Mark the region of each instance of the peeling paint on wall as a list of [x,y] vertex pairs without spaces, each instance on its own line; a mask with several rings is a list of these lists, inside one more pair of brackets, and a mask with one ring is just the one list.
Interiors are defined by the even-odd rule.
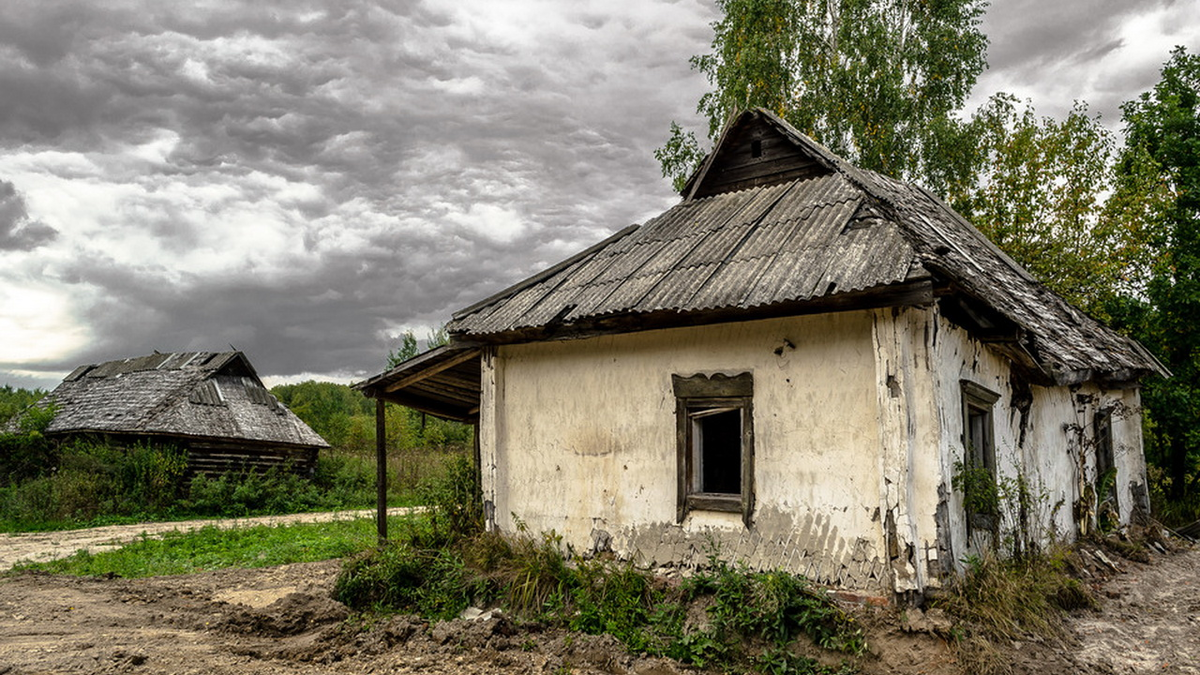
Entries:
[[[955,464],[963,460],[963,381],[999,394],[993,410],[996,467],[1000,478],[1024,477],[1038,494],[1026,510],[1002,517],[1001,530],[1022,526],[1044,541],[1074,532],[1073,506],[1096,479],[1095,453],[1087,450],[1090,420],[1097,409],[1137,411],[1140,406],[1137,389],[1105,391],[1090,383],[1074,389],[1034,386],[1015,375],[1011,361],[928,307],[866,310],[503,346],[485,353],[482,363],[480,444],[483,488],[492,527],[511,532],[519,519],[532,531],[555,531],[577,553],[610,551],[647,565],[699,566],[714,552],[757,569],[781,568],[822,583],[875,592],[917,593],[935,586],[967,556],[1001,541],[976,528],[970,537],[961,495],[951,488]],[[677,421],[672,376],[752,373],[755,511],[749,527],[737,513],[696,510],[677,522]],[[1134,413],[1112,417],[1122,522],[1146,499],[1139,416]]]
[[623,528],[615,539],[624,543],[617,552],[640,564],[652,567],[673,566],[692,568],[704,565],[711,554],[718,554],[721,558],[736,560],[753,570],[780,569],[802,575],[817,583],[874,592],[890,591],[890,580],[885,565],[869,538],[844,538],[829,517],[810,513],[798,518],[776,509],[759,510],[754,530],[724,524],[694,519],[681,525],[670,523],[648,524]]

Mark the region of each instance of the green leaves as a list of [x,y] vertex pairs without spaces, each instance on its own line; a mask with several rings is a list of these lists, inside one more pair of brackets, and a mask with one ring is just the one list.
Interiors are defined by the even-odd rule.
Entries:
[[[1096,116],[1090,115],[1086,105],[1077,102],[1065,119],[1038,118],[1028,102],[1022,110],[1012,95],[997,94],[976,112],[963,131],[970,141],[954,148],[961,164],[946,175],[948,199],[953,207],[1042,282],[1077,306],[1103,318],[1115,295],[1141,292],[1146,283],[1150,232],[1132,212],[1143,206],[1146,192],[1135,191],[1143,183],[1129,183],[1125,190],[1113,169],[1115,139]],[[1121,195],[1117,201],[1104,201],[1107,194]]]
[[[1177,47],[1163,68],[1161,80],[1153,90],[1122,106],[1127,141],[1117,165],[1121,180],[1116,195],[1126,204],[1129,217],[1143,218],[1158,252],[1149,265],[1151,278],[1146,290],[1147,310],[1136,314],[1142,321],[1131,326],[1174,374],[1173,379],[1151,381],[1146,388],[1144,399],[1154,421],[1154,445],[1147,454],[1166,468],[1170,497],[1176,501],[1200,501],[1197,486],[1200,481],[1200,436],[1195,423],[1200,414],[1200,333],[1195,329],[1200,319],[1200,55],[1190,55],[1185,48]],[[1148,196],[1140,202],[1131,198],[1140,190]]]
[[[911,181],[942,172],[936,155],[940,131],[953,124],[952,113],[962,105],[983,68],[986,38],[977,30],[984,5],[977,0],[939,0],[917,3],[895,0],[717,0],[724,18],[714,23],[713,53],[692,57],[691,65],[705,74],[714,89],[701,98],[697,110],[709,120],[709,137],[714,140],[732,113],[756,106],[769,109],[818,141],[862,167]],[[670,142],[655,153],[665,172],[679,186],[696,167],[701,155],[674,124]]]

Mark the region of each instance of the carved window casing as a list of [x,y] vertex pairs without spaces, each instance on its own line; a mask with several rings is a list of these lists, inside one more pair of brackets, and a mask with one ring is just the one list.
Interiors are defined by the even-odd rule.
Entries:
[[680,521],[692,510],[733,512],[742,514],[744,523],[749,526],[753,510],[753,377],[749,372],[731,376],[720,374],[712,375],[672,376],[677,406],[677,439],[678,493],[677,516]]

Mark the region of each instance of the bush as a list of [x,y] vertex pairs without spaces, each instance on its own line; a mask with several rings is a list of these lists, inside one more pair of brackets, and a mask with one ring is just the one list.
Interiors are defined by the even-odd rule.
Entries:
[[186,467],[184,452],[174,447],[140,444],[124,448],[105,443],[80,440],[56,450],[58,464],[43,468],[43,476],[26,480],[7,489],[0,501],[0,520],[10,529],[23,530],[86,524],[100,517],[126,517],[151,515],[167,509],[175,502]]
[[11,486],[23,481],[41,476],[57,464],[57,455],[55,447],[45,438],[44,433],[55,415],[55,407],[51,404],[43,407],[32,407],[26,410],[19,420],[16,433],[0,433],[0,486]]

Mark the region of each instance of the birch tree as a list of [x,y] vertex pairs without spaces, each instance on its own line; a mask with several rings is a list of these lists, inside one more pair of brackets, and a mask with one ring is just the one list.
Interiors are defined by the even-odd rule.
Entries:
[[[757,106],[772,110],[800,130],[860,166],[907,180],[922,179],[933,187],[946,183],[939,155],[963,142],[951,114],[961,107],[985,64],[986,39],[978,28],[985,3],[976,0],[716,0],[723,17],[714,24],[713,52],[691,58],[692,67],[704,73],[714,88],[701,98],[697,109],[708,121],[708,138],[713,139],[733,112]],[[669,142],[655,153],[666,175],[680,188],[702,154],[695,134],[673,123]]]

